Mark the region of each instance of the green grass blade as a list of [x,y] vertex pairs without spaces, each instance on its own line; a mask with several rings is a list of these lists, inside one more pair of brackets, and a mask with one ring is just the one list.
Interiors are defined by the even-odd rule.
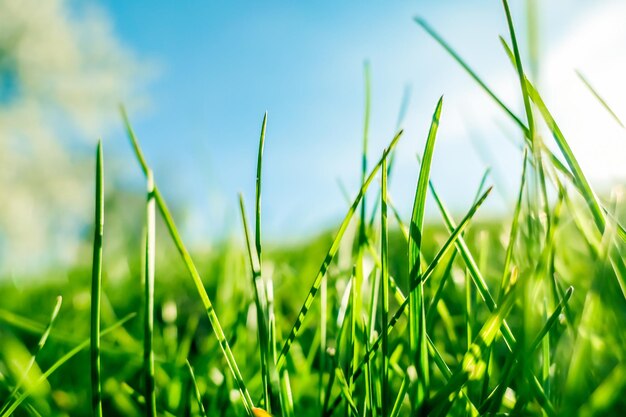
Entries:
[[40,337],[36,349],[31,356],[27,366],[25,368],[22,373],[22,377],[18,381],[7,398],[6,401],[0,409],[0,415],[4,412],[8,406],[8,405],[18,392],[32,367],[35,363],[37,357],[45,345],[55,322],[61,307],[62,302],[62,298],[60,295],[56,298],[56,302],[47,325]]
[[533,115],[530,103],[529,95],[526,87],[525,78],[523,67],[518,46],[517,38],[515,32],[509,6],[507,0],[502,0],[512,44],[515,58],[517,72],[522,92],[524,107],[527,119],[527,126],[532,143],[534,143],[534,132],[535,132]]
[[495,388],[494,388],[480,407],[478,411],[482,414],[494,412],[498,409],[505,391],[519,371],[519,363],[522,355],[529,357],[535,352],[553,326],[559,321],[559,316],[569,301],[573,292],[573,287],[569,287],[564,296],[546,322],[525,351],[521,345],[517,346],[509,360],[507,365],[502,372],[500,377],[500,381]]
[[[481,273],[477,265],[475,260],[463,238],[459,237],[456,243],[457,250],[463,259],[473,279],[475,285],[480,295],[490,312],[496,310],[497,306]],[[436,201],[448,230],[453,230],[455,226],[451,217],[438,195],[431,180],[429,183],[431,191]],[[510,351],[512,351],[517,342],[506,320],[504,320],[501,327],[502,335],[505,342]],[[545,397],[541,386],[535,389],[535,393],[539,392]],[[534,375],[530,372],[529,379],[536,379]]]
[[622,128],[626,128],[620,119],[614,111],[610,107],[607,103],[587,79],[580,71],[576,70],[576,74],[594,96],[604,108]]
[[92,405],[93,416],[102,417],[102,397],[101,378],[100,349],[100,322],[101,308],[100,304],[102,280],[102,252],[104,221],[104,186],[102,142],[98,141],[96,156],[96,175],[95,198],[95,216],[91,293],[91,344],[90,353],[91,375]]
[[405,376],[403,379],[395,401],[389,417],[399,417],[400,413],[404,399],[408,391],[409,386],[409,382],[408,377]]
[[527,120],[528,132],[535,162],[535,166],[538,174],[538,179],[543,205],[543,210],[549,229],[550,219],[550,213],[544,169],[542,159],[542,146],[540,137],[536,136],[534,117],[527,86],[525,81],[526,79],[520,54],[516,35],[508,2],[508,0],[502,0],[502,2],[506,17],[513,49],[514,61],[517,74],[522,93],[523,102]]
[[[382,329],[387,329],[389,318],[389,267],[388,238],[387,203],[387,158],[384,157],[382,167],[381,206],[381,253],[382,275]],[[390,399],[388,398],[389,394],[389,368],[388,364],[389,356],[389,352],[388,331],[382,331],[382,354],[381,358],[382,362],[381,368],[382,390],[381,394],[382,412],[382,417],[387,417],[389,414]]]
[[460,56],[429,24],[421,18],[415,18],[416,23],[420,26],[441,46],[445,49],[448,53],[470,76],[474,81],[478,83],[481,88],[510,116],[523,131],[527,133],[528,129],[518,116],[514,114],[485,83],[477,74]]
[[[271,413],[272,411],[271,395],[272,391],[270,373],[270,363],[271,361],[269,352],[266,310],[260,296],[259,291],[265,291],[265,287],[261,276],[262,270],[261,215],[262,165],[267,123],[267,111],[263,118],[259,141],[256,174],[255,199],[255,246],[258,269],[255,270],[252,260],[252,252],[248,242],[248,248],[253,276],[253,284],[255,292],[255,305],[257,312],[257,323],[259,338],[261,360],[263,387],[263,401],[265,409]],[[245,212],[243,206],[243,200],[240,194],[240,202],[244,224],[246,230]],[[245,230],[246,236],[246,241],[249,242],[248,232]]]
[[409,294],[409,344],[411,348],[412,363],[418,374],[417,385],[411,397],[417,402],[412,405],[417,411],[424,400],[428,398],[429,374],[428,353],[426,343],[426,327],[424,293],[423,282],[419,282],[421,246],[422,242],[425,207],[430,171],[436,138],[444,97],[440,97],[434,112],[422,160],[417,186],[409,231],[408,253],[409,267],[409,280],[411,290]]
[[382,165],[382,159],[388,155],[402,135],[401,130],[393,139],[388,147],[383,154],[382,158],[372,170],[362,185],[357,196],[343,220],[335,237],[314,280],[313,284],[301,308],[296,321],[293,326],[284,344],[276,364],[276,368],[280,371],[285,364],[286,358],[290,348],[297,336],[308,312],[319,289],[322,280],[339,247],[340,242],[359,204],[369,185]]
[[[497,104],[522,130],[526,140],[531,147],[532,143],[529,129],[498,97],[485,83],[476,73],[444,39],[425,21],[419,17],[414,20],[420,26],[461,66]],[[573,176],[554,154],[546,150],[550,160],[557,170],[568,177]]]
[[505,254],[505,258],[503,268],[503,272],[500,285],[500,294],[498,299],[501,299],[506,284],[506,280],[509,276],[513,257],[513,253],[519,229],[519,221],[525,187],[526,183],[527,163],[528,154],[525,148],[523,159],[521,180],[515,207],[507,246]]
[[348,370],[348,385],[351,392],[354,392],[355,387],[353,383],[352,374],[359,364],[360,349],[361,341],[357,336],[357,332],[362,311],[361,292],[364,279],[363,272],[363,250],[366,240],[360,241],[356,256],[356,262],[353,270],[352,279],[350,303],[350,328],[349,349],[351,361],[351,365]]
[[[602,208],[596,195],[593,191],[569,145],[562,132],[548,109],[539,93],[528,79],[524,79],[529,96],[537,107],[548,128],[551,132],[560,151],[570,169],[574,184],[585,200],[591,212],[598,230],[603,234],[606,223],[606,219]],[[502,41],[503,46],[514,64],[515,62],[515,57],[506,43]],[[623,240],[626,237],[624,233],[618,233]]]
[[156,417],[156,404],[154,356],[153,344],[154,334],[154,292],[155,270],[156,246],[156,232],[155,219],[156,215],[154,193],[154,183],[152,171],[148,171],[147,180],[146,226],[145,255],[145,270],[144,301],[145,305],[144,318],[144,375],[146,407],[147,416],[152,417]]
[[[366,179],[367,173],[367,155],[369,136],[370,115],[371,109],[371,83],[370,66],[367,60],[364,65],[365,97],[364,120],[361,165],[361,184],[363,184]],[[364,195],[361,202],[361,207],[359,231],[359,243],[362,245],[366,238],[366,196]]]
[[339,383],[339,385],[342,394],[349,406],[352,415],[357,416],[359,415],[357,407],[352,396],[352,393],[345,376],[341,368],[335,368],[336,379]]
[[[13,413],[32,393],[35,389],[45,381],[51,375],[63,365],[83,350],[89,347],[91,343],[91,338],[88,338],[61,357],[44,373],[41,376],[29,389],[23,392],[0,416],[1,417],[7,417],[13,415]],[[131,313],[106,329],[100,332],[101,337],[106,335],[112,332],[134,317],[136,313]]]
[[202,417],[207,417],[207,415],[203,404],[201,395],[196,379],[193,369],[191,365],[187,359],[186,361],[186,365],[190,376],[194,391],[194,395],[197,403],[199,412]]
[[[470,273],[480,294],[490,311],[494,311],[496,307],[495,302],[488,289],[486,282],[483,277],[474,258],[471,254],[469,249],[462,236],[459,236],[456,242],[456,246]],[[444,206],[435,189],[432,181],[429,181],[430,189],[449,231],[453,231],[456,226],[453,221],[451,216]]]
[[[427,282],[441,260],[454,245],[469,223],[471,219],[493,189],[491,186],[476,202],[471,208],[437,253],[421,277],[422,282]],[[382,343],[382,333],[365,353],[359,365],[351,378],[356,381],[361,375],[366,365],[376,354]],[[409,303],[409,298],[404,298],[401,294],[397,293],[400,297],[400,306],[396,311],[387,324],[387,333],[391,332],[396,324],[405,313]],[[339,404],[341,397],[336,397],[329,409],[329,413],[332,413]],[[435,361],[438,365],[445,364],[441,358],[435,357]],[[390,284],[393,282],[390,277]],[[425,338],[428,340],[428,333]]]
[[[452,270],[454,266],[454,262],[456,258],[457,252],[453,252],[448,261],[438,286],[432,297],[432,299],[427,310],[426,317],[427,324],[432,327],[435,323],[435,315],[437,312],[437,306],[439,302],[443,296],[443,290],[447,282],[449,281],[452,274]],[[432,329],[428,328],[426,333],[430,333]]]
[[430,404],[439,408],[444,408],[449,405],[456,396],[450,395],[457,392],[470,380],[481,380],[486,370],[486,364],[484,361],[484,355],[487,349],[494,341],[504,321],[514,304],[515,300],[515,292],[512,288],[506,294],[500,307],[493,311],[482,327],[472,344],[464,356],[460,364],[449,379],[447,385],[440,389],[430,402]]
[[[187,249],[183,243],[175,224],[163,197],[160,192],[156,183],[154,185],[154,195],[156,203],[172,238],[195,285],[223,354],[229,368],[234,378],[241,395],[242,401],[248,415],[252,417],[253,402],[243,380],[243,378],[237,364],[212,303],[205,289],[198,271]],[[142,152],[137,139],[133,131],[124,109],[121,110],[129,138],[135,152],[137,159],[145,174],[147,175],[149,169]]]
[[251,245],[244,205],[243,195],[239,193],[239,202],[244,232],[249,261],[252,274],[252,284],[254,291],[254,298],[256,310],[259,349],[261,366],[261,375],[263,383],[263,398],[265,407],[270,411],[270,390],[271,390],[269,365],[271,361],[269,357],[269,347],[268,343],[269,339],[267,323],[265,316],[265,311],[261,297],[264,286],[261,276],[261,265],[258,253],[254,254]]
[[626,367],[623,363],[615,366],[613,370],[597,388],[593,392],[585,404],[581,407],[579,415],[583,417],[605,415],[610,414],[611,406],[620,399],[626,389]]
[[563,156],[575,179],[575,183],[589,207],[599,232],[603,232],[606,224],[604,213],[601,208],[597,198],[590,185],[562,132],[552,116],[540,95],[530,82],[527,81],[528,90],[531,98],[536,105],[539,111],[551,132]]
[[255,223],[255,246],[259,262],[262,258],[261,253],[261,202],[262,168],[262,164],[267,122],[267,112],[264,114],[259,142],[257,162],[255,195],[256,197],[255,214],[256,212]]

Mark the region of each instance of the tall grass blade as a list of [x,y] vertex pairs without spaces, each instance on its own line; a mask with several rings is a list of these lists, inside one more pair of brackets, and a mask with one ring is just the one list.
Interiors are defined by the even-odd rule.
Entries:
[[506,286],[506,280],[509,276],[513,259],[513,253],[517,238],[519,227],[519,221],[526,181],[528,155],[527,148],[525,148],[523,158],[521,180],[511,225],[508,242],[505,254],[505,258],[503,268],[503,272],[500,285],[500,293],[498,299],[502,298],[504,289]]
[[269,358],[269,348],[268,344],[269,338],[267,323],[265,316],[265,311],[262,300],[262,292],[264,288],[261,272],[260,258],[258,256],[258,251],[255,255],[251,246],[250,238],[246,216],[243,195],[239,193],[239,202],[243,225],[246,244],[250,266],[252,273],[252,283],[254,291],[254,300],[257,313],[256,315],[257,319],[258,338],[263,386],[263,398],[265,406],[271,411],[269,407],[270,395],[270,373],[269,369],[271,360]]
[[[247,414],[252,417],[253,402],[248,391],[229,344],[226,338],[219,320],[212,303],[204,287],[202,280],[196,267],[191,257],[182,240],[167,206],[155,181],[154,188],[154,195],[155,201],[160,211],[172,238],[194,283],[202,302],[229,369],[235,380],[237,387],[240,392],[242,401]],[[122,115],[130,141],[138,161],[145,175],[147,175],[149,168],[146,162],[136,137],[126,114],[125,110],[121,108]]]
[[525,81],[526,79],[514,27],[510,10],[508,0],[502,0],[502,2],[505,13],[513,50],[515,66],[522,93],[523,102],[527,120],[528,131],[531,147],[535,161],[535,165],[538,175],[538,179],[541,196],[538,200],[542,200],[544,216],[549,228],[550,220],[550,214],[544,169],[542,159],[542,147],[541,138],[536,135],[535,123],[527,86]]
[[587,79],[579,70],[575,70],[576,74],[593,95],[604,108],[622,128],[626,128],[623,123],[614,111],[610,107],[607,103]]
[[[420,26],[462,67],[496,103],[521,129],[527,142],[532,150],[532,142],[529,129],[502,101],[482,80],[476,73],[444,39],[423,19],[418,17],[414,20]],[[544,151],[548,154],[550,161],[555,167],[560,172],[568,177],[572,177],[572,175],[568,170],[554,154],[545,148]]]
[[[472,254],[464,241],[463,237],[459,237],[456,243],[457,250],[463,259],[472,277],[477,290],[490,312],[496,311],[497,306],[481,273]],[[455,225],[450,215],[436,192],[431,180],[429,186],[439,208],[448,230],[453,230]],[[517,342],[506,320],[504,320],[501,327],[502,336],[509,350],[512,351]],[[545,394],[540,386],[535,388],[535,393],[541,394],[545,398]],[[536,380],[536,377],[530,372],[528,378]]]
[[500,307],[495,310],[491,314],[481,329],[468,350],[463,357],[461,363],[453,373],[445,387],[439,390],[429,403],[441,410],[451,405],[451,403],[456,396],[452,396],[453,393],[457,392],[470,380],[481,380],[486,370],[486,364],[484,360],[485,353],[494,341],[505,318],[512,308],[515,301],[515,292],[513,287],[506,294]]
[[262,163],[266,131],[267,121],[267,111],[263,118],[258,150],[256,175],[255,198],[255,215],[255,246],[257,255],[259,259],[259,264],[262,257],[261,246],[261,202],[262,170]]
[[193,386],[194,394],[196,401],[198,405],[198,409],[201,417],[207,417],[207,413],[206,413],[204,405],[202,401],[201,393],[196,380],[195,374],[191,365],[187,359],[186,364],[191,380]]
[[[370,115],[371,109],[371,79],[369,62],[366,61],[364,65],[365,97],[365,101],[363,133],[361,164],[361,186],[366,179],[367,173],[367,155],[369,136]],[[364,195],[361,202],[360,224],[359,229],[359,240],[361,244],[366,240],[366,196]]]
[[[566,162],[569,167],[571,172],[568,177],[578,190],[585,200],[590,210],[597,228],[602,234],[606,225],[606,210],[602,208],[598,198],[592,189],[570,147],[562,132],[548,109],[539,93],[528,79],[525,79],[529,96],[537,107],[553,137]],[[515,65],[515,56],[505,41],[501,38],[502,44],[510,59]],[[618,223],[618,234],[622,240],[626,242],[626,230]],[[554,157],[552,161],[558,169]]]
[[389,416],[392,417],[399,417],[400,413],[404,399],[408,391],[409,387],[409,378],[405,376],[403,379],[395,401],[393,407]]
[[402,135],[402,131],[399,131],[393,139],[383,154],[381,159],[372,170],[362,185],[348,212],[344,218],[315,278],[310,290],[302,306],[290,333],[284,343],[280,354],[276,363],[276,368],[280,371],[285,364],[287,354],[291,346],[297,337],[306,316],[320,287],[322,279],[339,248],[340,242],[364,194],[380,168],[382,164],[382,160],[391,152]]
[[[252,274],[255,298],[255,304],[259,337],[261,368],[261,375],[263,383],[263,402],[266,409],[271,413],[272,409],[271,396],[272,390],[270,372],[271,365],[273,361],[270,357],[270,343],[268,331],[267,318],[267,312],[263,301],[261,295],[264,295],[265,287],[262,277],[261,210],[262,165],[267,123],[267,111],[263,118],[259,142],[257,162],[255,193],[255,237],[256,265],[253,259],[255,256],[252,251],[249,238],[242,195],[240,193],[240,206]],[[267,299],[266,295],[263,299]]]
[[534,120],[531,106],[528,92],[526,87],[525,78],[523,67],[518,46],[517,38],[515,32],[509,5],[507,0],[502,0],[512,44],[515,58],[517,72],[522,92],[524,107],[527,119],[527,126],[530,136],[531,141],[534,145],[534,134],[535,130],[534,125]]
[[470,76],[474,81],[478,83],[481,87],[498,105],[503,110],[507,113],[524,132],[528,133],[528,128],[519,117],[515,115],[485,83],[477,74],[443,38],[423,19],[420,17],[416,17],[415,22],[421,27],[438,43],[445,49],[448,53]]
[[100,304],[102,281],[102,252],[104,221],[104,184],[103,165],[102,142],[98,141],[96,156],[96,175],[95,198],[95,218],[91,291],[91,344],[90,353],[91,375],[92,405],[93,416],[98,417],[102,417],[102,400],[101,377],[100,348],[100,322],[101,308]]
[[[454,246],[457,240],[465,229],[471,219],[493,189],[491,186],[485,192],[470,209],[466,215],[439,250],[428,267],[421,276],[421,282],[426,283],[450,248]],[[359,365],[351,377],[355,382],[361,375],[366,365],[376,354],[382,343],[382,333],[374,342],[365,353]],[[404,298],[401,294],[397,293],[401,298],[399,307],[388,322],[386,330],[389,334],[403,315],[407,313],[407,309],[409,302],[409,298]],[[328,410],[324,415],[330,415],[336,408],[340,404],[341,396],[335,398]],[[445,364],[439,355],[434,358],[438,367],[445,366]],[[428,334],[426,334],[427,342],[429,339]],[[392,281],[390,276],[390,285]]]
[[569,287],[564,296],[541,329],[526,349],[519,343],[509,359],[508,363],[502,371],[499,382],[479,408],[480,414],[486,414],[497,411],[502,401],[506,388],[510,386],[511,382],[520,371],[520,358],[524,355],[528,357],[532,356],[552,328],[559,320],[559,316],[567,304],[573,292],[573,287]]
[[154,336],[154,292],[155,270],[156,248],[156,239],[154,185],[153,172],[149,170],[147,176],[146,230],[145,249],[145,270],[144,301],[145,305],[144,318],[144,376],[146,407],[147,416],[152,417],[156,417],[156,404],[154,356],[153,342]]
[[390,393],[389,390],[389,368],[388,364],[389,358],[389,345],[387,328],[389,319],[389,268],[388,239],[387,202],[387,158],[383,158],[382,171],[381,202],[381,253],[382,275],[382,356],[381,374],[382,384],[381,393],[382,417],[388,417],[390,402],[388,397]]
[[601,208],[597,197],[590,185],[562,132],[552,116],[540,95],[530,82],[526,81],[530,97],[536,105],[553,136],[557,145],[561,152],[575,179],[575,184],[585,199],[599,231],[603,233],[606,222],[604,214]]
[[411,360],[417,371],[417,385],[412,393],[414,401],[413,406],[415,410],[419,410],[423,401],[428,397],[429,375],[428,354],[426,340],[426,326],[424,292],[423,282],[420,282],[420,261],[425,207],[430,170],[443,102],[443,96],[438,101],[433,116],[423,155],[414,202],[409,233],[408,251],[410,292],[409,297],[409,343],[411,350]]

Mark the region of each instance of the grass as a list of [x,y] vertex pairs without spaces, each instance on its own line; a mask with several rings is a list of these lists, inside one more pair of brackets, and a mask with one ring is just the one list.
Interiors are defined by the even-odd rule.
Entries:
[[155,260],[156,254],[155,250],[156,240],[154,186],[154,181],[152,172],[148,170],[147,179],[146,229],[145,246],[145,265],[144,276],[145,280],[144,287],[145,291],[144,300],[145,307],[144,314],[144,362],[145,384],[145,394],[147,415],[153,417],[157,416],[156,407],[155,374],[153,340],[154,342],[154,296],[155,274]]
[[103,240],[104,224],[104,171],[103,162],[102,143],[100,140],[97,147],[96,164],[96,185],[94,234],[91,297],[91,379],[93,415],[98,417],[102,416],[101,360],[100,355],[100,332],[101,310],[102,266]]
[[[24,290],[3,283],[0,307],[0,417],[49,415],[322,416],[346,416],[617,415],[626,408],[625,334],[621,331],[626,315],[626,232],[620,222],[624,212],[618,200],[604,197],[593,189],[542,96],[528,77],[507,0],[502,3],[510,40],[500,39],[509,61],[526,117],[520,119],[487,85],[451,45],[421,18],[415,21],[477,82],[519,129],[521,177],[508,217],[486,221],[475,218],[492,191],[490,170],[486,171],[464,217],[458,219],[449,211],[430,176],[439,124],[446,122],[442,99],[436,104],[430,126],[424,126],[424,151],[415,167],[417,181],[411,218],[406,223],[390,192],[395,147],[401,137],[407,97],[403,99],[396,133],[373,167],[368,150],[371,91],[369,63],[365,67],[365,110],[359,186],[336,230],[311,239],[297,249],[264,242],[262,235],[262,184],[264,143],[272,137],[267,112],[261,122],[255,183],[254,226],[250,227],[242,194],[239,199],[244,242],[227,240],[210,252],[189,252],[146,160],[125,111],[122,115],[137,162],[148,183],[146,201],[123,207],[144,225],[143,240],[128,234],[125,253],[109,253],[103,240],[105,211],[109,220],[119,214],[104,197],[103,146],[97,144],[93,264],[72,267],[63,285],[51,280]],[[580,76],[598,102],[621,125],[621,121],[584,77]],[[425,221],[429,194],[442,221]],[[558,155],[543,140],[551,135]]]

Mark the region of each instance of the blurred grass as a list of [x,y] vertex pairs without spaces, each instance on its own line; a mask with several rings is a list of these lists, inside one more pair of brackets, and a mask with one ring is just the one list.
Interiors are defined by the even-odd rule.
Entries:
[[[573,286],[576,290],[568,305],[570,320],[578,331],[572,331],[565,314],[561,314],[550,332],[552,397],[559,400],[560,410],[576,410],[582,406],[590,416],[588,400],[594,403],[603,397],[601,409],[615,412],[626,406],[623,396],[614,396],[604,384],[624,388],[623,376],[624,334],[618,330],[626,317],[626,309],[620,292],[614,289],[609,271],[596,269],[596,259],[586,246],[574,222],[565,215],[556,237],[555,247],[561,248],[554,259],[562,287]],[[155,327],[154,342],[158,407],[179,416],[186,409],[193,413],[199,412],[185,361],[180,365],[178,357],[188,358],[196,374],[197,384],[208,415],[237,415],[244,410],[230,392],[237,389],[221,357],[214,354],[220,349],[201,304],[193,295],[195,290],[171,246],[168,254],[157,260],[157,284],[155,288]],[[26,352],[36,345],[57,294],[61,293],[66,300],[45,348],[38,355],[36,368],[44,370],[89,335],[89,307],[90,267],[86,265],[68,271],[67,282],[46,282],[26,290],[5,284],[2,288],[3,300],[0,316],[2,339],[2,398],[6,396],[17,376],[5,364],[19,359],[16,348]],[[226,242],[213,252],[193,254],[208,293],[216,301],[215,306],[238,363],[246,364],[240,369],[254,398],[260,396],[262,389],[253,295],[247,268],[247,255],[238,244]],[[102,339],[103,405],[107,415],[143,415],[143,407],[128,393],[119,388],[122,381],[141,393],[143,381],[142,343],[143,325],[136,319]],[[298,300],[304,299],[308,291],[301,278],[314,276],[332,240],[332,235],[324,234],[299,247],[285,248],[266,246],[264,250],[266,268],[275,288],[274,301],[279,334],[287,334],[298,313]],[[453,368],[467,349],[465,342],[465,285],[461,279],[465,267],[456,256],[450,270],[439,267],[432,279],[430,297],[443,278],[447,280],[427,327],[430,337],[448,365]],[[91,415],[89,375],[84,370],[89,360],[88,353],[84,351],[71,358],[61,372],[50,375],[43,391],[38,391],[28,403],[45,415]],[[298,415],[322,415],[315,375],[320,374],[319,323],[313,319],[302,331],[292,348],[288,369],[294,406]],[[470,251],[487,250],[490,256],[483,272],[489,287],[498,288],[507,248],[499,243],[509,228],[504,222],[475,222],[464,236]],[[143,292],[139,278],[139,258],[134,272],[115,282],[107,281],[105,272],[103,287],[103,327],[109,326],[119,317],[142,311]],[[332,265],[329,270],[328,353],[327,366],[348,360],[335,340],[339,337],[337,323],[343,288],[348,285],[351,271],[342,271],[339,265]],[[406,242],[400,232],[392,229],[389,234],[389,272],[404,293],[408,293]],[[399,372],[405,368],[401,359],[408,347],[402,339],[406,323],[401,319],[389,339],[390,390],[395,399],[403,379]],[[503,342],[497,340],[493,349],[489,389],[494,390],[511,361],[511,355]],[[428,225],[430,232],[424,235],[422,250],[426,259],[432,259],[447,234],[441,225]],[[521,316],[527,307],[517,302],[509,316],[514,334],[524,332]],[[501,411],[507,409],[507,397],[525,385],[514,377],[503,391]],[[481,302],[472,311],[474,322],[483,324],[490,312]],[[575,363],[578,376],[567,378],[574,345],[579,346]],[[542,355],[534,353],[526,361],[540,375]],[[433,392],[444,382],[438,368],[433,371]],[[525,400],[528,413],[540,412],[535,401]],[[604,282],[590,302],[592,282]],[[467,395],[477,391],[480,384],[470,380]],[[318,305],[313,304],[311,315],[319,318]],[[327,385],[331,368],[326,369],[323,380]],[[399,306],[391,296],[390,312]],[[157,234],[164,235],[164,226],[160,223]],[[531,306],[543,310],[543,302]]]

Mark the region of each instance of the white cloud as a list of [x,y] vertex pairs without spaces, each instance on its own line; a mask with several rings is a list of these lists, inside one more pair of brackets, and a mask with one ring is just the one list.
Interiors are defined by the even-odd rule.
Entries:
[[626,178],[626,166],[623,159],[626,154],[626,132],[618,125],[578,78],[573,70],[579,69],[622,120],[626,115],[626,53],[626,26],[623,21],[626,16],[626,4],[618,2],[609,2],[580,15],[558,41],[547,51],[542,74],[541,83],[547,103],[571,145],[583,169],[590,178],[598,183],[621,182]]
[[0,203],[0,272],[27,272],[52,260],[70,259],[75,255],[81,229],[91,221],[93,163],[78,157],[71,150],[95,147],[95,141],[117,117],[117,102],[131,100],[135,91],[134,81],[142,70],[133,56],[115,37],[106,16],[96,8],[86,6],[78,12],[72,10],[69,0],[0,0],[0,188],[3,193]]

